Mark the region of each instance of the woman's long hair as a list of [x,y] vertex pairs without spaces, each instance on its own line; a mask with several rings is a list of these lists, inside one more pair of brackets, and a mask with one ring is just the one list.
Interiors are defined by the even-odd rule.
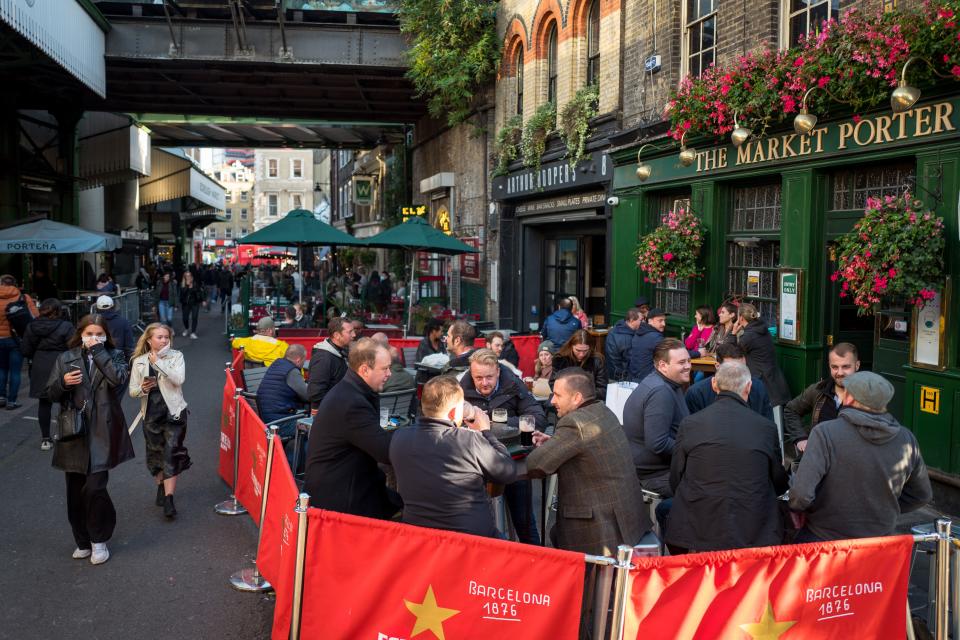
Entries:
[[[560,349],[555,357],[562,357],[573,363],[578,363],[580,367],[585,367],[589,363],[592,358],[597,357],[602,364],[603,359],[602,355],[595,349],[589,338],[587,332],[581,329],[574,332],[568,340]],[[590,349],[590,351],[581,363],[576,357],[573,353],[573,347],[582,344],[587,345]]]
[[82,339],[82,332],[89,326],[94,324],[100,327],[104,332],[106,336],[106,341],[103,345],[110,350],[115,348],[106,319],[101,314],[90,314],[85,316],[78,322],[76,330],[74,334],[68,342],[68,347],[72,349],[83,346]]
[[173,337],[174,333],[170,327],[162,323],[156,322],[148,325],[138,340],[130,361],[150,351],[149,341],[153,334],[158,330],[163,330],[167,331],[170,339],[169,345],[172,349],[173,341]]

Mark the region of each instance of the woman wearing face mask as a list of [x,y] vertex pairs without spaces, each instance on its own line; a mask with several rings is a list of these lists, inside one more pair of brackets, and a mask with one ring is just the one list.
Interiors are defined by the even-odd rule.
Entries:
[[182,353],[172,349],[172,331],[167,325],[154,323],[147,326],[136,346],[132,360],[129,392],[132,397],[140,398],[148,471],[156,479],[157,489],[155,504],[163,507],[164,517],[174,518],[177,514],[173,498],[179,474],[191,466],[191,460],[183,444],[187,427],[187,405],[182,394],[182,386],[185,380],[185,365]]
[[[115,388],[126,383],[127,368],[121,351],[116,350],[110,337],[106,319],[99,315],[88,315],[81,319],[66,351],[58,357],[47,384],[47,398],[62,405],[54,433],[54,448],[52,465],[66,473],[68,517],[77,546],[73,553],[75,559],[89,558],[92,564],[102,564],[110,558],[106,543],[111,538],[116,522],[116,513],[107,489],[108,470],[135,456]],[[84,417],[83,434],[69,439],[62,439],[64,425],[72,425],[77,411]]]
[[587,332],[583,330],[577,330],[560,349],[553,359],[553,378],[565,368],[576,367],[582,368],[593,376],[598,400],[605,400],[608,381],[606,369],[602,355],[594,350],[590,342]]

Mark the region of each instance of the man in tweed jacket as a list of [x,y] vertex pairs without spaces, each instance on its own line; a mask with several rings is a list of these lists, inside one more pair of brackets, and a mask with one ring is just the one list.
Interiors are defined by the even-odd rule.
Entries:
[[572,368],[560,372],[556,378],[552,402],[560,416],[554,437],[535,431],[534,440],[537,447],[526,459],[528,477],[543,477],[554,472],[558,475],[559,512],[555,531],[557,546],[563,549],[597,555],[615,555],[618,544],[635,545],[651,527],[651,521],[642,501],[641,489],[635,471],[627,438],[617,418],[595,395],[595,387],[589,373]]

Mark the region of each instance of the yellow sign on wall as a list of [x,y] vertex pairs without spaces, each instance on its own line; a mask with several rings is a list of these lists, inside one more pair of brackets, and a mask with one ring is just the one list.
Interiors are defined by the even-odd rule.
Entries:
[[920,386],[919,402],[920,410],[927,413],[938,415],[940,403],[940,388]]

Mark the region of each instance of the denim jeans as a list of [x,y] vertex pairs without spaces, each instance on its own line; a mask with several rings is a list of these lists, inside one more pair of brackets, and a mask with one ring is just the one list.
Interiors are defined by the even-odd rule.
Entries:
[[506,485],[504,491],[504,499],[517,533],[518,540],[523,543],[536,545],[540,545],[540,538],[532,503],[532,488],[530,480],[519,480],[511,484]]
[[[22,357],[20,350],[19,339],[12,337],[0,338],[0,398],[4,398],[9,402],[16,402],[21,381]],[[9,380],[9,392],[7,385]]]
[[173,307],[169,301],[160,300],[158,303],[158,314],[159,316],[158,321],[169,326],[173,326]]

